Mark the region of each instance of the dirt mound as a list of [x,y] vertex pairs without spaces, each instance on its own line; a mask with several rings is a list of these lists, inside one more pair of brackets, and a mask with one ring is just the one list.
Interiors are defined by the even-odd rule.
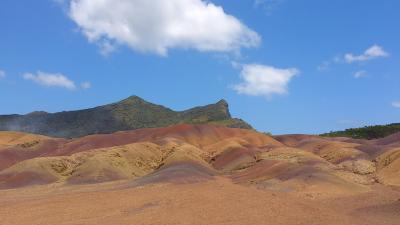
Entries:
[[130,187],[144,186],[145,185],[159,183],[169,183],[180,184],[195,183],[204,181],[212,179],[217,173],[217,172],[208,167],[192,162],[181,162],[177,163],[174,163],[164,166],[158,170],[146,176],[140,178],[136,180],[131,184],[127,185]]
[[396,144],[400,145],[400,132],[399,132],[397,133],[396,133],[387,137],[383,138],[373,141],[375,144],[380,145],[391,145]]
[[[68,156],[39,157],[23,161],[12,166],[0,172],[0,175],[4,177],[12,177],[34,172],[35,176],[27,176],[23,179],[27,181],[20,186],[25,186],[25,183],[30,181],[34,182],[38,176],[47,177],[51,177],[53,182],[72,184],[85,184],[98,183],[126,179],[133,179],[144,176],[158,169],[175,163],[186,162],[192,162],[204,167],[210,167],[206,161],[207,156],[203,151],[191,145],[168,141],[163,146],[148,142],[140,142],[127,145],[108,148],[96,149],[78,153]],[[4,187],[13,186],[18,187],[19,183],[12,185],[13,179],[3,179]]]
[[110,135],[94,135],[75,140],[67,144],[61,151],[65,154],[70,154],[91,149],[109,147],[127,144],[137,142],[146,142],[161,143],[168,139],[173,139],[201,148],[220,142],[226,139],[235,138],[239,138],[244,141],[256,145],[265,145],[269,144],[278,145],[282,144],[271,137],[251,130],[228,128],[222,126],[204,125],[189,125],[184,124],[165,128],[153,128],[122,132],[118,132]]
[[50,139],[50,138],[43,136],[24,133],[18,132],[14,132],[0,131],[0,149],[6,147],[19,145],[19,146],[27,148],[32,147],[38,144],[42,141],[45,140]]
[[9,167],[22,161],[39,157],[54,155],[57,149],[61,148],[68,141],[60,139],[47,139],[41,141],[35,145],[29,146],[22,144],[11,146],[6,147],[0,151],[0,171],[1,171]]
[[0,153],[4,162],[0,174],[9,175],[35,171],[36,174],[53,177],[58,182],[70,184],[83,184],[103,182],[141,177],[169,164],[179,162],[193,162],[206,168],[214,167],[219,170],[227,172],[246,167],[248,163],[255,163],[255,153],[283,145],[271,137],[251,130],[226,128],[221,126],[205,125],[179,125],[174,127],[146,129],[131,131],[119,132],[107,135],[94,135],[72,140],[56,139],[49,139],[36,146],[34,150],[24,151],[18,146],[11,147],[5,151]]
[[396,148],[398,149],[393,149],[384,153],[376,158],[377,166],[378,171],[377,174],[379,181],[385,184],[392,185],[400,186],[400,148]]
[[24,133],[16,132],[8,132],[0,131],[0,171],[16,163],[20,162],[24,160],[34,158],[47,153],[45,152],[52,152],[57,146],[55,139],[53,139],[43,136]]
[[319,156],[332,163],[337,164],[343,162],[347,160],[364,159],[368,159],[369,155],[357,149],[359,144],[343,142],[333,141],[329,141],[324,139],[320,140],[316,139],[312,139],[308,140],[303,140],[294,147],[309,151]]
[[335,173],[341,168],[311,152],[305,150],[287,147],[281,147],[256,154],[256,163],[243,170],[237,171],[230,176],[235,182],[254,185],[259,188],[268,189],[283,192],[291,192],[295,191],[306,192],[316,191],[328,193],[345,192],[350,193],[356,191],[360,191],[363,189],[358,183],[351,179],[345,179]]
[[70,140],[60,139],[53,139],[47,138],[36,145],[31,147],[17,146],[10,146],[0,151],[0,171],[24,160],[31,159],[36,157],[67,156],[77,153],[95,149],[106,148],[125,145],[140,142],[151,142],[157,144],[163,144],[169,140],[173,140],[177,142],[189,144],[198,148],[207,149],[214,152],[215,148],[205,146],[210,146],[228,139],[240,139],[240,142],[259,146],[271,144],[272,145],[281,145],[280,143],[269,136],[251,130],[227,128],[222,126],[204,125],[179,125],[165,128],[160,128],[142,129],[131,131],[118,132],[113,134],[103,135],[93,135],[77,139]]
[[305,140],[315,139],[316,140],[320,140],[324,139],[318,136],[309,135],[299,134],[290,134],[288,135],[280,135],[274,136],[275,139],[289,147],[294,147],[298,145],[301,142]]
[[[125,179],[137,177],[145,175],[151,172],[158,167],[162,160],[162,152],[159,146],[151,143],[137,143],[130,145],[110,148],[100,149],[84,152],[74,154],[70,156],[44,157],[40,157],[20,162],[7,169],[0,172],[0,175],[6,176],[22,174],[29,172],[33,172],[38,175],[45,177],[52,177],[53,181],[64,182],[71,184],[77,184],[96,183],[121,179]],[[24,178],[34,180],[37,178],[32,176]],[[13,180],[6,180],[5,183],[9,183]]]
[[[378,174],[380,179],[388,183],[397,185],[397,162],[393,157],[383,153],[391,151],[375,151],[381,157],[377,158],[379,168],[377,173],[374,160],[376,156],[360,150],[363,146],[379,146],[371,141],[363,142],[337,138],[325,138],[309,135],[285,135],[273,137],[250,130],[236,129],[210,125],[183,125],[162,128],[153,128],[119,132],[107,135],[94,135],[72,140],[43,138],[36,146],[24,147],[19,145],[7,147],[0,151],[0,175],[4,176],[3,186],[13,186],[11,177],[17,177],[24,174],[34,173],[36,175],[24,176],[25,183],[34,182],[39,175],[45,178],[42,183],[56,182],[62,184],[88,184],[130,179],[169,180],[168,176],[176,177],[177,170],[168,165],[183,165],[182,170],[187,170],[187,174],[196,173],[191,164],[214,171],[229,177],[239,183],[255,184],[285,190],[307,190],[310,186],[329,187],[340,189],[357,189],[359,184],[368,185],[374,183],[374,176]],[[15,187],[26,185],[16,182]]]

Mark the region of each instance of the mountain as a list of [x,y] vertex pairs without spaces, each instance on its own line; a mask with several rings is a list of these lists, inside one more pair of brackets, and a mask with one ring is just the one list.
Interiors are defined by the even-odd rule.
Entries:
[[132,96],[119,102],[88,109],[55,113],[39,112],[33,112],[26,115],[6,115],[0,116],[0,130],[7,131],[18,131],[45,135],[53,137],[72,138],[80,137],[93,134],[104,134],[127,130],[131,130],[143,128],[164,127],[177,124],[205,124],[203,123],[222,125],[227,127],[236,128],[252,129],[252,127],[244,121],[240,119],[232,118],[229,112],[228,104],[224,99],[214,104],[198,107],[183,111],[174,111],[166,107],[148,102],[136,96]]
[[347,129],[343,131],[330,132],[330,133],[323,134],[320,136],[329,137],[347,137],[359,139],[369,139],[367,140],[382,138],[389,136],[398,132],[400,132],[400,123],[394,123],[392,124],[384,125],[368,126],[360,128],[355,128]]

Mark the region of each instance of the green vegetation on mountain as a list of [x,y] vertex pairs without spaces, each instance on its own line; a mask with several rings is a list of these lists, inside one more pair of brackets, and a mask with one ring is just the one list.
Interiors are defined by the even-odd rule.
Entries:
[[130,130],[144,128],[163,127],[182,123],[193,124],[201,124],[205,123],[214,124],[237,128],[252,129],[250,125],[240,119],[232,118],[230,114],[227,102],[222,100],[214,104],[177,112],[163,106],[150,103],[136,96],[133,96],[119,102],[89,109],[55,113],[35,112],[25,115],[10,115],[0,116],[0,130],[26,132],[40,134],[55,137],[71,138],[80,137],[92,134],[103,134],[112,133],[117,131]]
[[395,133],[400,132],[400,123],[394,123],[392,124],[386,125],[368,126],[361,128],[355,128],[347,129],[343,131],[330,132],[330,133],[323,134],[320,136],[329,137],[347,137],[359,139],[369,139],[367,140],[382,138],[391,135]]

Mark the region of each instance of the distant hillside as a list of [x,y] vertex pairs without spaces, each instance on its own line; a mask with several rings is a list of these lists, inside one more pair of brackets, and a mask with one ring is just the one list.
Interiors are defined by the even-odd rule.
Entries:
[[400,123],[395,123],[387,125],[368,126],[361,128],[356,128],[348,129],[344,131],[331,132],[329,133],[323,134],[320,136],[329,137],[347,137],[359,139],[376,139],[385,137],[391,135],[395,133],[400,132]]
[[19,131],[45,135],[55,137],[71,138],[80,137],[92,134],[103,134],[112,133],[117,131],[130,130],[142,128],[163,127],[181,123],[196,124],[206,123],[223,125],[227,127],[251,129],[250,125],[240,119],[232,118],[229,112],[228,104],[224,99],[214,104],[198,107],[183,111],[177,112],[163,106],[150,103],[136,96],[133,96],[119,102],[84,110],[61,112],[57,113],[35,112],[25,115],[8,115],[0,116],[0,130],[7,131]]

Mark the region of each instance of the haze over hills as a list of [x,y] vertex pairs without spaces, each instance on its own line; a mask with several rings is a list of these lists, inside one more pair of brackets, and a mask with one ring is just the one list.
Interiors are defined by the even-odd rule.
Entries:
[[189,124],[202,124],[206,123],[222,125],[227,127],[238,128],[252,129],[252,127],[244,121],[240,119],[232,118],[230,114],[228,104],[225,100],[221,100],[217,103],[177,112],[166,107],[148,102],[136,96],[132,96],[119,102],[84,110],[70,111],[55,113],[39,112],[35,112],[25,115],[6,115],[0,116],[0,130],[7,131],[18,131],[44,135],[53,137],[72,138],[80,137],[92,134],[103,134],[112,133],[117,131],[130,130],[142,128],[161,127],[184,123]]

